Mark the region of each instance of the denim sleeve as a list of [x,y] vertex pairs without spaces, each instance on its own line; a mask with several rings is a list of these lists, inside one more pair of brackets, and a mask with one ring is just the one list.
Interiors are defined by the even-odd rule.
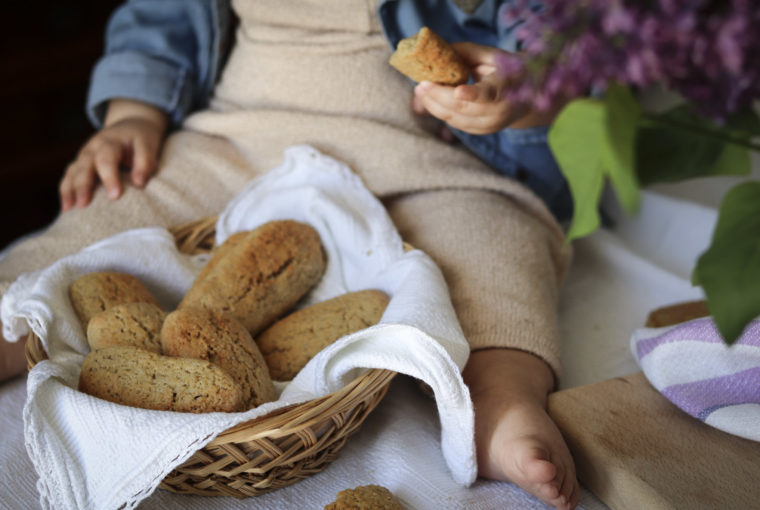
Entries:
[[108,101],[113,98],[125,98],[139,100],[157,107],[167,112],[173,124],[178,124],[194,109],[206,102],[211,90],[221,50],[221,30],[224,20],[220,19],[226,2],[221,0],[129,0],[120,6],[112,15],[107,26],[105,54],[96,64],[92,74],[87,101],[87,115],[96,128],[102,126]]

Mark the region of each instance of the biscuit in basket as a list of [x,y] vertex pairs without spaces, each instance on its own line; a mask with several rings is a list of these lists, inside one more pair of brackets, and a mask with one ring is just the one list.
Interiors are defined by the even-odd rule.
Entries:
[[116,305],[91,317],[87,327],[87,340],[92,350],[114,345],[130,345],[158,353],[161,353],[160,338],[160,331],[164,320],[166,316],[166,312],[154,304],[145,302],[134,302]]
[[323,510],[404,510],[404,508],[397,498],[387,488],[377,485],[371,484],[364,486],[359,486],[353,489],[347,489],[339,492],[335,501],[325,506]]
[[210,257],[197,276],[194,282],[196,284],[206,278],[206,277],[216,265],[246,237],[251,231],[241,231],[231,235],[220,245],[214,249]]
[[234,318],[204,309],[185,308],[168,314],[161,331],[161,345],[164,355],[208,360],[229,373],[242,389],[244,409],[252,408],[263,403],[276,400],[277,395],[265,362],[257,346],[245,327]]
[[256,341],[266,361],[273,379],[283,381],[292,379],[310,359],[323,349],[343,336],[376,324],[380,319],[389,301],[388,295],[378,290],[370,289],[344,294],[328,300],[317,303],[292,313],[276,322],[256,337]]
[[237,319],[254,335],[291,309],[321,278],[327,265],[319,236],[314,228],[306,224],[290,220],[281,220],[267,223],[250,232],[213,265],[203,279],[196,280],[177,308],[203,308],[227,314]]
[[93,316],[115,305],[132,302],[147,302],[159,306],[158,302],[143,283],[136,277],[126,273],[105,271],[88,273],[76,279],[69,288],[69,296],[75,311],[85,332],[90,320]]
[[204,360],[169,357],[132,346],[111,346],[89,352],[83,363],[79,380],[80,391],[111,402],[147,409],[197,413],[218,411],[231,412],[241,410],[242,394],[240,386],[220,367]]
[[448,43],[427,27],[422,27],[416,35],[401,40],[389,60],[389,64],[408,77],[417,82],[428,81],[446,85],[458,85],[467,82],[469,75],[469,70],[460,57]]

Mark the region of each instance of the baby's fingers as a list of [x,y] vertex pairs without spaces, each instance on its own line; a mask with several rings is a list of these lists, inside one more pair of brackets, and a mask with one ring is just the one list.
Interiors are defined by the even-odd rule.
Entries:
[[138,187],[143,187],[155,172],[157,163],[158,144],[152,140],[141,137],[137,137],[133,143],[133,151],[131,175],[131,179],[134,185]]
[[96,173],[94,167],[94,161],[92,155],[88,153],[83,153],[75,161],[68,166],[62,179],[59,188],[59,193],[61,201],[61,208],[64,212],[69,210],[74,207],[84,207],[90,202],[92,190],[94,186]]
[[459,56],[468,66],[473,67],[480,65],[487,65],[494,66],[500,63],[506,53],[503,51],[496,51],[493,47],[481,45],[476,43],[465,41],[452,43],[453,48]]
[[113,200],[118,198],[121,193],[121,186],[119,178],[119,166],[122,160],[124,150],[121,144],[117,142],[108,141],[99,146],[95,153],[94,159],[96,172],[103,184],[109,198]]
[[73,208],[76,202],[76,194],[73,182],[73,176],[76,171],[75,167],[78,163],[75,161],[68,166],[59,185],[59,194],[61,206],[61,210],[65,212]]
[[[442,120],[449,120],[438,116],[447,111],[449,115],[456,113],[464,115],[470,115],[474,113],[472,109],[476,104],[472,101],[457,98],[455,92],[462,86],[456,87],[447,86],[426,82],[422,82],[415,88],[415,94],[419,99],[422,105],[428,112]],[[482,110],[478,107],[478,114]]]
[[454,90],[453,95],[454,99],[461,101],[479,103],[491,103],[501,101],[503,92],[501,88],[484,81],[474,84],[469,84],[457,86]]
[[470,42],[457,42],[452,44],[453,48],[459,55],[467,66],[476,71],[476,74],[485,75],[494,72],[501,74],[512,75],[519,71],[522,67],[519,59],[514,53],[488,46],[485,46]]

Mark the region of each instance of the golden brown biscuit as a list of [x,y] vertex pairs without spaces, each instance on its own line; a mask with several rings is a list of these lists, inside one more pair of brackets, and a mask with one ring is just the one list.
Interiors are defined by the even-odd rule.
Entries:
[[273,379],[283,381],[292,379],[310,359],[323,349],[343,336],[376,324],[380,319],[389,301],[388,296],[381,291],[372,289],[349,293],[315,304],[292,313],[276,322],[264,331],[255,339],[266,361]]
[[241,322],[253,336],[289,310],[320,280],[325,270],[326,262],[319,235],[311,226],[291,220],[283,220],[266,223],[242,238],[207,273],[203,279],[195,281],[177,308],[203,308],[227,314]]
[[79,380],[80,391],[111,402],[148,409],[198,413],[215,411],[230,412],[241,410],[242,394],[240,386],[221,368],[207,361],[187,358],[173,358],[131,346],[111,346],[89,352],[83,363]]
[[115,305],[132,302],[147,302],[159,306],[157,301],[147,288],[138,278],[125,273],[104,271],[85,274],[74,281],[69,289],[70,299],[82,326],[85,331],[90,320],[93,316]]
[[161,351],[159,334],[167,313],[155,305],[145,302],[134,302],[117,305],[97,314],[91,318],[87,327],[87,340],[92,350],[114,345],[130,345],[158,353]]
[[381,486],[371,484],[364,486],[360,486],[353,489],[347,489],[339,492],[335,501],[325,506],[323,510],[404,510],[404,508],[395,496],[386,488]]
[[213,250],[211,257],[203,267],[197,276],[194,282],[195,283],[199,282],[205,278],[214,267],[236,246],[250,234],[250,231],[241,231],[231,235],[220,245]]
[[184,308],[171,313],[166,317],[161,333],[161,345],[163,353],[170,356],[207,360],[217,365],[231,375],[242,389],[244,409],[248,409],[278,398],[264,359],[248,331],[234,318],[203,309]]
[[401,40],[389,61],[390,65],[416,82],[427,81],[448,85],[458,85],[467,82],[470,71],[460,57],[448,43],[427,27],[422,27],[416,35]]

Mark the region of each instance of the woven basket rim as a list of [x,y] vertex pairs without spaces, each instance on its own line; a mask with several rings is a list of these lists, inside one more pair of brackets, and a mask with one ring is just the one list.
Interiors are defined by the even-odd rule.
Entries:
[[[236,425],[222,432],[207,445],[210,446],[236,442],[251,441],[263,436],[274,437],[287,435],[304,426],[308,426],[308,422],[323,419],[326,412],[336,412],[342,409],[349,408],[352,401],[359,399],[358,393],[368,393],[390,383],[397,373],[389,369],[368,369],[341,388],[324,396],[300,403],[291,404],[274,410],[266,414]],[[41,340],[35,333],[30,331],[26,338],[25,349],[28,371],[38,363],[48,358]]]
[[[325,455],[324,465],[330,461],[329,457],[342,447],[342,441],[356,430],[366,416],[385,394],[396,372],[385,369],[372,368],[365,371],[340,389],[327,395],[307,401],[278,408],[262,416],[236,425],[220,433],[195,454],[199,457],[211,456],[219,450],[235,451],[237,447],[245,449],[250,444],[272,444],[293,437],[299,437],[309,442],[314,435],[312,427],[318,427],[325,423],[342,423],[358,409],[358,418],[350,419],[346,430],[323,447],[332,452]],[[273,460],[266,465],[272,464],[272,472],[267,471],[265,478],[254,483],[248,479],[252,476],[243,472],[238,479],[223,470],[211,472],[197,477],[201,481],[194,485],[184,479],[193,477],[194,467],[186,468],[180,466],[162,481],[161,487],[178,493],[205,495],[231,495],[237,497],[247,497],[283,487],[315,472],[313,468],[308,469],[308,475],[298,474],[296,469],[288,469],[288,474],[295,473],[292,477],[274,472],[283,467]],[[187,254],[207,253],[214,248],[216,217],[208,217],[186,223],[170,229],[179,250]],[[48,358],[41,340],[34,332],[30,331],[26,338],[25,351],[28,369]],[[286,462],[300,463],[306,454],[297,454],[297,459],[287,457]],[[250,473],[262,470],[251,468]]]

